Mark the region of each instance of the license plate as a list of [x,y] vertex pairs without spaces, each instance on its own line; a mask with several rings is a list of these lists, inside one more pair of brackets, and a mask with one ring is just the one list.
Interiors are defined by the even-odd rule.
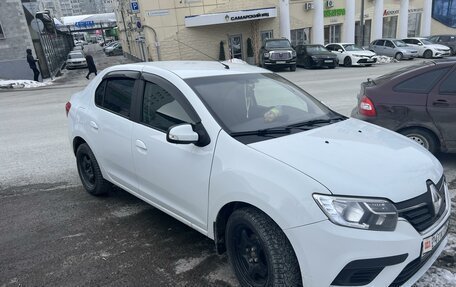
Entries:
[[287,62],[285,61],[278,61],[275,63],[280,64],[284,64]]
[[332,60],[324,60],[325,63],[332,63],[334,61]]
[[431,236],[426,238],[423,240],[422,249],[422,256],[426,255],[426,254],[434,249],[440,242],[445,236],[447,233],[449,225],[449,224],[448,220],[438,231]]
[[375,62],[375,60],[373,59],[368,59],[367,62]]

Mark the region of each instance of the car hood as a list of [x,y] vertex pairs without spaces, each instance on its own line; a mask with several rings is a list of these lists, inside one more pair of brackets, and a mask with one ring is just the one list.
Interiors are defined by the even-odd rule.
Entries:
[[377,55],[375,53],[371,51],[364,50],[362,51],[345,51],[349,54],[354,55],[352,54],[357,55],[369,56],[373,56]]
[[374,125],[355,119],[349,119],[344,121],[311,130],[277,138],[249,144],[250,147],[290,166],[313,178],[327,188],[332,194],[366,197],[376,197],[387,198],[395,202],[400,202],[417,196],[427,191],[426,180],[430,179],[437,184],[443,173],[443,169],[440,163],[431,153],[412,141],[396,133]]
[[327,51],[329,52],[323,51],[319,52],[312,52],[307,54],[310,56],[314,56],[322,58],[328,58],[327,56],[331,57],[329,58],[337,57],[334,53]]
[[431,48],[438,49],[449,50],[449,47],[439,44],[428,44],[426,45],[425,46],[425,47],[429,47]]

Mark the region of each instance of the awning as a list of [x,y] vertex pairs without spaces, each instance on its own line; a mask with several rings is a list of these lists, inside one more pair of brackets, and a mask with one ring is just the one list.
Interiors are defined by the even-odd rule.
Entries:
[[271,18],[275,18],[277,15],[277,8],[273,7],[268,8],[254,9],[246,10],[234,11],[222,13],[204,14],[200,15],[186,16],[185,19],[185,27],[194,27],[210,25],[232,23],[246,21],[257,20]]

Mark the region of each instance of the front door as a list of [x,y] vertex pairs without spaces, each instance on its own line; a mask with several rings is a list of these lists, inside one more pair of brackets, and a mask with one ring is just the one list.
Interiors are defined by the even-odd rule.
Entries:
[[132,145],[133,160],[136,168],[140,191],[148,201],[182,221],[202,231],[207,230],[207,211],[209,180],[214,144],[203,147],[198,147],[193,144],[174,144],[167,141],[166,136],[168,129],[173,125],[185,123],[193,124],[198,121],[198,117],[180,91],[173,85],[162,78],[148,74],[142,74],[145,79],[143,96],[141,100],[140,116],[139,123],[135,123],[133,128]]
[[443,81],[434,90],[428,97],[428,111],[446,143],[447,147],[452,148],[456,148],[456,73],[456,69],[453,69]]
[[229,37],[229,42],[231,57],[229,58],[232,58],[243,59],[242,46],[242,35],[233,35]]

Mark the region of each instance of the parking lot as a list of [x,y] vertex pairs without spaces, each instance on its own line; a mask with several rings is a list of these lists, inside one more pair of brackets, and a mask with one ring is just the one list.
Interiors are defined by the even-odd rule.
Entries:
[[[86,69],[68,71],[49,88],[0,92],[0,153],[2,157],[0,176],[0,286],[219,286],[238,286],[225,257],[216,255],[213,242],[192,229],[125,192],[116,188],[107,196],[96,198],[83,191],[77,174],[75,161],[67,136],[67,123],[64,106],[72,94],[84,88],[89,81],[85,80]],[[360,83],[365,80],[422,60],[416,60],[362,67],[310,70],[298,68],[296,72],[278,71],[281,75],[298,85],[339,113],[349,115],[355,105]],[[437,157],[443,163],[453,200],[453,210],[448,247],[434,266],[417,285],[422,286],[448,286],[448,282],[456,282],[456,203],[456,155],[441,154]],[[97,46],[89,46],[88,50],[92,53],[100,71],[107,66],[129,62],[121,56],[105,57]]]

